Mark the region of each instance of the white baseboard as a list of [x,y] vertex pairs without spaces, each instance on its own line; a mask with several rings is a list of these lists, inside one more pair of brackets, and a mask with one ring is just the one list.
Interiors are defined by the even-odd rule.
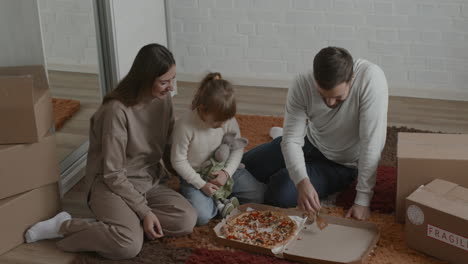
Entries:
[[99,70],[98,65],[77,65],[65,64],[47,63],[47,70],[63,71],[70,72],[88,73],[95,74],[99,74]]
[[86,166],[87,158],[87,154],[81,157],[77,160],[65,171],[61,173],[61,177],[59,182],[61,198],[65,194],[76,184],[85,176],[84,170]]
[[437,90],[433,89],[421,89],[409,88],[389,87],[389,94],[392,96],[411,97],[429,99],[449,100],[456,101],[468,101],[468,91],[453,90],[449,90],[442,88]]
[[[468,101],[468,91],[453,90],[449,90],[443,87],[437,90],[433,89],[420,89],[396,87],[389,87],[389,95],[392,96],[411,97],[429,99],[449,100],[460,101]],[[247,86],[267,87],[276,88],[289,88],[293,80],[284,78],[280,79],[275,79],[271,78],[265,79],[246,77],[231,75],[225,75],[223,74],[226,79],[230,80],[233,84]],[[199,83],[205,75],[204,73],[200,74],[186,73],[177,73],[177,77],[178,81],[193,82]]]

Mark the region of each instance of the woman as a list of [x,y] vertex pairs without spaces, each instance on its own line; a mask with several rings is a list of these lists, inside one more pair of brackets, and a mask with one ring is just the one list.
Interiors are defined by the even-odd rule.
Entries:
[[143,232],[150,239],[156,239],[165,235],[176,236],[191,233],[197,218],[196,212],[189,203],[178,193],[160,183],[167,174],[164,165],[170,166],[169,154],[172,130],[174,122],[173,109],[170,93],[173,89],[173,84],[176,73],[175,59],[168,49],[158,44],[148,44],[139,51],[129,72],[112,92],[105,96],[103,103],[91,119],[90,136],[90,146],[88,154],[87,174],[94,178],[88,201],[97,221],[89,221],[82,219],[70,219],[69,213],[63,212],[51,219],[37,224],[28,230],[25,236],[27,242],[57,237],[65,237],[56,245],[64,251],[94,251],[108,259],[125,259],[134,257],[141,251],[143,240]]

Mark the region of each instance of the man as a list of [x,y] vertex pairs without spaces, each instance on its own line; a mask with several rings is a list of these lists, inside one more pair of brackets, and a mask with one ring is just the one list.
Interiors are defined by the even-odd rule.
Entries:
[[253,149],[244,155],[243,162],[248,170],[259,180],[267,184],[265,203],[282,207],[298,207],[304,211],[315,212],[320,209],[320,199],[343,189],[357,178],[357,194],[353,205],[345,216],[363,220],[371,216],[369,207],[376,179],[375,174],[385,142],[386,136],[388,100],[388,87],[384,72],[376,65],[362,59],[354,60],[346,49],[334,47],[323,48],[315,57],[313,64],[313,72],[299,75],[289,91],[286,104],[283,136]]

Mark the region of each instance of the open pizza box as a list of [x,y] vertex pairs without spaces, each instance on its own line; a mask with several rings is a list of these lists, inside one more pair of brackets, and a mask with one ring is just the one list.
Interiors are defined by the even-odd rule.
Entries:
[[[269,255],[293,261],[308,263],[328,264],[341,263],[363,263],[364,259],[368,256],[375,246],[380,236],[380,232],[377,226],[372,223],[324,215],[320,216],[328,222],[328,226],[324,229],[320,230],[315,223],[308,225],[303,217],[303,213],[296,209],[287,209],[252,203],[240,206],[214,227],[215,236],[218,243],[227,246],[261,254]],[[295,220],[298,226],[298,232],[287,244],[273,249],[252,245],[233,240],[227,239],[222,235],[222,228],[228,219],[242,212],[252,210],[259,210],[282,211]]]

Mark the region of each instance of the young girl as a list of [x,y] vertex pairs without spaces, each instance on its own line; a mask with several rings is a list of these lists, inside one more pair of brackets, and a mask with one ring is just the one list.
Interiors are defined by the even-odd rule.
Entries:
[[166,172],[161,165],[163,156],[169,156],[171,133],[174,121],[171,97],[176,70],[174,57],[168,49],[158,44],[150,44],[143,47],[138,53],[128,74],[113,91],[104,98],[103,103],[91,119],[90,144],[88,155],[87,174],[94,178],[88,201],[90,208],[95,215],[97,221],[86,221],[82,219],[70,219],[69,213],[63,212],[53,218],[35,225],[26,232],[26,242],[32,242],[47,238],[64,237],[57,245],[61,250],[74,252],[81,251],[94,251],[104,257],[111,259],[125,259],[134,257],[140,252],[145,234],[150,239],[160,238],[165,235],[175,236],[189,234],[195,225],[196,212],[188,202],[178,193],[160,183]]
[[232,85],[227,81],[223,79],[220,73],[210,73],[202,81],[192,103],[192,110],[183,115],[175,124],[171,157],[171,161],[174,168],[181,177],[181,193],[187,198],[198,213],[197,225],[204,225],[217,214],[218,210],[216,205],[211,196],[232,177],[234,182],[232,193],[242,203],[254,202],[263,203],[264,184],[260,183],[245,169],[238,169],[243,153],[243,149],[234,150],[230,155],[223,170],[214,172],[216,178],[209,182],[204,181],[198,172],[201,164],[210,158],[215,150],[220,144],[225,133],[234,132],[240,138],[240,132],[238,124],[235,118],[236,104]]

